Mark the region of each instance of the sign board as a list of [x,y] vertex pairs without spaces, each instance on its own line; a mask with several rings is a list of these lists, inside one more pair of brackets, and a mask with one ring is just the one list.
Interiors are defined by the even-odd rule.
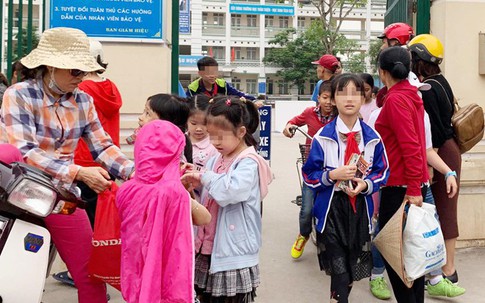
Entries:
[[197,66],[197,61],[203,57],[204,56],[188,55],[180,55],[179,58],[179,66]]
[[245,4],[231,3],[229,7],[229,12],[232,14],[254,14],[267,15],[290,16],[295,16],[295,9],[293,6],[273,5],[261,5]]
[[156,42],[163,42],[162,27],[163,22],[162,1],[158,0],[50,0],[49,14],[49,27],[68,27],[77,28],[85,32],[89,37],[104,38],[123,41],[138,40],[148,40]]
[[181,34],[185,34],[190,33],[190,0],[179,0],[179,31]]
[[271,141],[271,114],[272,106],[264,106],[258,109],[260,116],[260,140],[258,150],[258,154],[266,160],[270,161]]

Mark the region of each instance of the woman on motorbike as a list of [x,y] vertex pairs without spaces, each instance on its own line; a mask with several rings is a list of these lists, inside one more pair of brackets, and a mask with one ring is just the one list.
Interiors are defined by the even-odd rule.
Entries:
[[[126,180],[133,174],[134,165],[113,143],[100,124],[91,97],[76,88],[87,72],[103,70],[92,57],[89,50],[90,44],[86,35],[80,30],[68,28],[54,28],[45,31],[42,35],[38,47],[19,61],[27,68],[32,70],[35,76],[12,86],[5,92],[4,101],[1,110],[0,131],[2,140],[15,146],[20,150],[26,163],[37,167],[51,175],[55,184],[79,196],[79,190],[76,185],[76,181],[82,181],[99,194],[111,186],[109,173],[101,167],[82,167],[73,163],[74,151],[81,137],[85,140],[95,160],[100,163],[114,176]],[[72,275],[78,291],[78,299],[80,303],[107,303],[105,284],[91,280],[88,275],[88,264],[91,250],[92,230],[85,211],[78,209],[74,214],[67,216],[54,214],[47,217],[45,223],[60,254]]]

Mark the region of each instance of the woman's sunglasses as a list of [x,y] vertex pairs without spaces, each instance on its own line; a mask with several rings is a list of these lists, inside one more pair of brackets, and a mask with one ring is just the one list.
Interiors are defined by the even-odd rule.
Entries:
[[88,73],[78,69],[70,69],[70,75],[74,77],[78,77],[82,76],[83,77],[87,75]]

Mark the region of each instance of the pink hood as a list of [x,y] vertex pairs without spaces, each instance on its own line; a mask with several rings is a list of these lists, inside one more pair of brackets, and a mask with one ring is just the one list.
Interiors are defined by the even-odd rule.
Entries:
[[121,267],[121,286],[124,299],[128,302],[160,302],[173,303],[193,301],[193,273],[194,255],[190,200],[188,193],[180,182],[180,156],[185,145],[185,137],[178,127],[167,121],[157,120],[144,125],[138,134],[135,144],[135,177],[121,186],[117,195],[117,200],[121,221],[122,256]]
[[263,158],[255,151],[254,147],[250,146],[241,152],[236,159],[235,162],[237,162],[244,158],[250,158],[254,160],[258,163],[258,169],[260,185],[261,200],[263,200],[268,193],[268,188],[274,177],[269,166],[267,161]]
[[158,182],[163,178],[165,180],[180,180],[180,156],[183,151],[185,144],[185,138],[182,132],[173,124],[167,121],[161,120],[157,120],[151,122],[143,127],[139,132],[135,144],[134,153],[136,170],[135,179],[141,182],[151,184]]

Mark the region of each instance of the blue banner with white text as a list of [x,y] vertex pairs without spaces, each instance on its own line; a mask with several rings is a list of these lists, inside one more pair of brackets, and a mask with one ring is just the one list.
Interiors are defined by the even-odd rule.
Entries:
[[290,16],[295,16],[295,10],[293,6],[273,5],[263,5],[245,4],[231,3],[229,7],[229,12],[236,14],[254,14],[267,15]]
[[258,109],[260,116],[260,139],[258,151],[258,154],[264,158],[264,159],[269,161],[271,157],[270,153],[271,151],[271,112],[272,106],[264,106]]
[[83,31],[90,37],[105,38],[137,39],[163,40],[163,25],[162,0],[101,0],[50,0],[50,6],[49,27],[68,27],[77,28]]
[[190,32],[190,0],[179,0],[179,32],[183,34],[191,33]]

